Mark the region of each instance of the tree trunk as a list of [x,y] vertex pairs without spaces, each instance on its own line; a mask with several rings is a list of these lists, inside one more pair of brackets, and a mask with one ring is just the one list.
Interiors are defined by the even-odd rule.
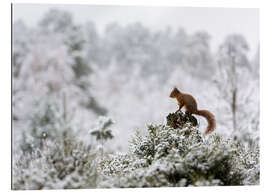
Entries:
[[232,94],[232,108],[233,122],[233,126],[234,132],[235,132],[237,128],[236,123],[236,103],[237,89],[235,88]]

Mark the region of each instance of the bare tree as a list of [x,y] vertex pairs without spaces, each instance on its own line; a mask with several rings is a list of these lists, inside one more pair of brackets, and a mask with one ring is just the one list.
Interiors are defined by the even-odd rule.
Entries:
[[251,70],[249,61],[246,55],[249,48],[247,43],[245,39],[240,35],[229,35],[221,45],[219,48],[217,60],[218,66],[218,75],[215,81],[217,85],[221,98],[224,99],[231,114],[233,131],[235,132],[239,128],[238,123],[238,114],[240,110],[239,106],[239,102],[243,99],[239,93],[244,89],[245,89],[243,83],[242,79],[243,79],[245,73],[247,73]]

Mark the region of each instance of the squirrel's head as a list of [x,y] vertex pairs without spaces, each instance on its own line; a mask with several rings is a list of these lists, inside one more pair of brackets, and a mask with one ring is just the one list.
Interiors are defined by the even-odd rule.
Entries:
[[180,92],[175,86],[170,95],[171,98],[173,98],[177,97]]

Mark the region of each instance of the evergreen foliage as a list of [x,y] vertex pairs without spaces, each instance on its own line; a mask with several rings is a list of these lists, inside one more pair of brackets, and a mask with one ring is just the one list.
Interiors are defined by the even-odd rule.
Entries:
[[25,153],[17,156],[16,161],[13,165],[13,181],[12,188],[16,190],[47,189],[63,189],[86,188],[92,188],[96,187],[97,179],[97,163],[95,160],[95,154],[91,146],[87,146],[74,138],[67,137],[65,138],[59,138],[53,141],[49,140],[43,140],[43,149],[37,149],[30,153]]
[[94,131],[90,131],[90,134],[96,137],[96,140],[107,141],[105,140],[111,139],[113,138],[112,131],[109,129],[108,129],[111,124],[113,124],[113,122],[110,118],[104,117],[100,117],[97,124],[97,127],[92,130]]
[[132,140],[130,153],[125,155],[114,155],[109,159],[105,161],[103,172],[104,181],[99,185],[102,187],[156,187],[168,186],[173,187],[177,186],[228,185],[253,185],[259,183],[259,152],[253,152],[245,150],[243,146],[214,133],[209,136],[204,136],[196,127],[192,126],[193,122],[187,121],[183,124],[182,120],[188,120],[189,116],[180,112],[170,114],[167,118],[168,123],[171,123],[170,117],[174,116],[178,117],[180,127],[174,128],[167,125],[148,125],[148,135],[144,136],[137,134]]
[[[67,188],[120,188],[143,187],[168,187],[191,186],[242,185],[254,185],[259,184],[259,150],[253,151],[245,149],[243,145],[214,133],[207,136],[202,134],[190,119],[190,115],[187,115],[181,112],[172,113],[167,116],[167,124],[163,125],[148,125],[148,135],[141,135],[138,131],[130,143],[130,151],[125,154],[110,154],[102,151],[102,155],[97,154],[98,151],[69,135],[52,140],[44,138],[41,142],[42,146],[31,152],[27,152],[19,156],[13,166],[13,189],[44,189]],[[112,132],[108,128],[112,122],[110,118],[102,117],[98,121],[97,126],[91,134],[105,138],[102,133]],[[175,124],[179,126],[173,128],[171,125],[171,117],[177,118]],[[111,139],[112,134],[109,134],[105,139]]]

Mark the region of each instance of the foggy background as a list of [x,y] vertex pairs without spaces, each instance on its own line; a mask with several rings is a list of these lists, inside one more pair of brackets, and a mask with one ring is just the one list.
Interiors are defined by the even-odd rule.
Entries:
[[90,20],[96,23],[96,30],[102,34],[107,24],[113,22],[118,22],[125,26],[130,23],[139,22],[149,27],[149,31],[166,29],[169,26],[172,30],[176,30],[180,27],[184,27],[187,33],[193,33],[199,30],[206,30],[211,36],[211,50],[217,49],[227,35],[234,33],[239,33],[243,35],[250,46],[249,56],[255,55],[259,42],[259,9],[249,8],[198,8],[194,7],[190,8],[186,7],[163,7],[129,6],[109,6],[87,5],[68,5],[46,4],[13,4],[13,20],[15,21],[21,19],[29,26],[35,26],[43,15],[46,12],[50,9],[55,8],[69,11],[73,16],[74,21],[79,24],[82,24]]
[[[94,126],[99,116],[109,116],[116,122],[112,127],[112,131],[115,137],[106,147],[111,151],[126,151],[128,147],[128,142],[137,129],[144,131],[146,125],[151,123],[162,124],[168,113],[173,112],[177,109],[177,102],[168,97],[173,87],[177,86],[181,91],[192,94],[197,100],[199,109],[206,109],[215,114],[217,121],[217,132],[234,137],[245,142],[250,145],[259,139],[259,9],[197,8],[134,7],[71,5],[30,5],[14,4],[13,9],[13,97],[12,101],[13,113],[13,143],[16,151],[25,151],[44,134],[49,137],[54,138],[61,135],[67,127],[74,135],[87,143],[91,143],[89,132]],[[64,127],[56,120],[64,114],[68,125]],[[201,117],[197,117],[200,123],[200,131],[204,130],[207,122]],[[233,102],[232,95],[235,91],[238,95]],[[237,107],[236,111],[232,112],[232,106]]]

